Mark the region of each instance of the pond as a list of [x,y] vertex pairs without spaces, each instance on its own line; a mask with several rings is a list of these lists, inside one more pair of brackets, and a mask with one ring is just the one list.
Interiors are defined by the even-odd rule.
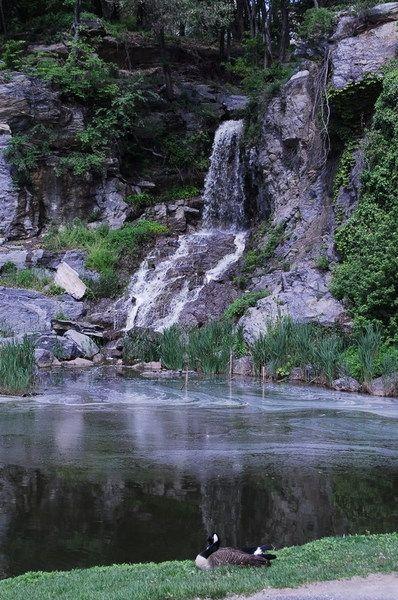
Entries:
[[159,561],[195,557],[207,534],[215,529],[227,544],[269,543],[281,547],[335,534],[397,531],[398,525],[398,400],[345,394],[322,389],[241,381],[191,380],[185,390],[181,380],[146,380],[99,368],[82,373],[52,373],[42,382],[40,395],[23,399],[1,398],[0,407],[0,573],[3,578],[32,570],[51,570],[126,562]]

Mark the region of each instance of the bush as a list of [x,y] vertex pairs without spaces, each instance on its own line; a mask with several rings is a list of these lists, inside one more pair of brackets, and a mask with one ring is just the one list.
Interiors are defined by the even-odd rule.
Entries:
[[324,7],[320,7],[318,8],[311,8],[306,11],[302,22],[298,30],[299,36],[311,43],[315,44],[323,37],[328,35],[331,31],[335,22],[335,14],[330,10]]
[[224,313],[224,317],[227,319],[236,320],[243,316],[247,309],[256,305],[259,300],[269,295],[269,291],[265,290],[259,291],[253,291],[247,292],[242,296],[237,299],[233,302],[229,306]]
[[6,69],[13,70],[17,71],[21,69],[23,64],[23,60],[26,42],[21,40],[8,40],[2,45],[1,52],[0,65],[0,69]]
[[8,161],[13,166],[12,173],[13,178],[17,184],[22,185],[29,183],[31,174],[38,166],[41,161],[49,155],[52,136],[51,130],[41,125],[36,125],[26,134],[18,134],[13,135],[7,148],[5,154]]
[[201,195],[201,190],[195,186],[189,185],[184,186],[177,186],[170,189],[161,195],[161,199],[164,201],[172,201],[184,199],[189,199]]
[[135,206],[138,208],[143,209],[156,203],[158,200],[150,194],[145,192],[133,194],[126,197],[125,200],[126,202]]
[[27,337],[21,342],[12,342],[0,347],[0,394],[6,394],[19,395],[31,391],[34,381],[35,366],[34,355],[34,348],[32,343]]

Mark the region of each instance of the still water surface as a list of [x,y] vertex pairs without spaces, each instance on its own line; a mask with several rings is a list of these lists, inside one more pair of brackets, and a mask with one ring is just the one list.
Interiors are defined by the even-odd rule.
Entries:
[[99,369],[81,374],[52,375],[43,383],[41,394],[29,399],[3,399],[0,403],[0,576],[4,577],[32,570],[66,569],[118,562],[156,561],[194,557],[208,532],[218,530],[226,544],[268,542],[280,547],[334,534],[397,531],[398,525],[398,400],[343,394],[322,389],[258,384],[254,382],[190,381],[188,391],[181,390],[181,381],[151,381],[120,376],[113,372]]

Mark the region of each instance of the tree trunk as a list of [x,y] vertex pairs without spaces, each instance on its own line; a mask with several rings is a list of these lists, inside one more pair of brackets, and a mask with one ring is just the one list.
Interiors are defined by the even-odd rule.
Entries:
[[263,62],[264,68],[269,67],[272,62],[273,58],[272,51],[272,43],[269,26],[269,12],[267,7],[266,0],[261,3],[260,12],[260,16],[262,24],[263,37],[264,43],[264,58]]
[[235,36],[237,41],[240,42],[242,39],[245,28],[245,0],[237,0],[236,6],[235,29]]
[[220,29],[219,48],[219,53],[220,61],[223,61],[225,58],[225,29],[224,27]]
[[288,0],[281,0],[281,21],[282,19],[281,28],[281,34],[279,52],[279,58],[280,62],[286,62],[287,53],[289,46],[290,42],[289,19],[289,13]]
[[0,0],[0,15],[2,28],[4,37],[7,37],[7,29],[5,17],[3,2],[3,0]]
[[171,101],[174,97],[173,88],[172,75],[166,49],[165,36],[164,29],[160,28],[157,32],[157,36],[160,56],[164,78],[166,95],[167,99]]

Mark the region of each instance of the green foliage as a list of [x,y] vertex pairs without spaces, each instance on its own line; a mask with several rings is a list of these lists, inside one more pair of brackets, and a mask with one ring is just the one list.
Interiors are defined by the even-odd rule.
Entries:
[[366,165],[363,175],[360,199],[356,209],[350,218],[336,233],[335,242],[342,261],[335,269],[331,289],[336,298],[347,300],[352,316],[358,321],[363,319],[382,323],[391,339],[398,335],[397,309],[398,303],[398,280],[396,276],[398,265],[398,200],[396,192],[398,184],[398,69],[394,64],[384,76],[383,90],[376,103],[372,127],[365,153]]
[[249,273],[253,272],[256,268],[266,268],[269,260],[274,257],[276,248],[283,240],[285,227],[284,224],[280,224],[269,230],[266,238],[266,242],[263,248],[258,248],[250,250],[246,253],[244,267],[245,272]]
[[87,296],[92,299],[107,298],[116,298],[121,293],[123,286],[118,273],[111,268],[109,268],[100,273],[98,279],[94,280],[83,280],[87,287]]
[[31,391],[34,381],[35,366],[34,357],[34,348],[32,343],[26,336],[22,342],[12,342],[0,347],[0,394],[21,395]]
[[101,600],[105,597],[109,600],[161,600],[171,599],[186,600],[210,598],[219,599],[238,594],[245,596],[265,588],[295,587],[314,581],[325,581],[366,575],[372,573],[395,572],[398,559],[398,533],[374,535],[359,535],[319,539],[301,546],[286,548],[277,551],[278,559],[267,569],[233,567],[221,568],[208,572],[199,571],[192,561],[170,561],[157,564],[153,563],[103,566],[86,569],[75,569],[69,572],[31,573],[0,581],[0,593],[2,600],[24,600],[29,597],[38,600],[52,599]]
[[159,200],[147,192],[142,192],[127,196],[125,199],[126,202],[138,208],[143,209],[156,203]]
[[330,265],[329,260],[326,254],[320,254],[316,261],[315,265],[319,270],[324,271],[328,271]]
[[327,36],[331,31],[334,25],[336,17],[334,13],[329,9],[325,7],[320,7],[316,8],[311,8],[306,11],[302,22],[298,30],[299,36],[309,42],[316,44],[323,37]]
[[164,201],[172,201],[184,199],[188,199],[193,198],[200,195],[201,191],[198,187],[190,185],[183,186],[177,186],[173,187],[162,194],[161,199]]
[[81,176],[89,172],[96,173],[100,173],[105,171],[106,155],[103,153],[86,153],[77,151],[69,153],[67,156],[61,158],[55,172],[59,175],[68,170],[77,176]]
[[39,164],[50,152],[50,143],[52,139],[52,131],[41,125],[36,125],[26,134],[18,134],[13,135],[5,153],[7,160],[11,164],[13,169],[12,173],[14,181],[19,185],[23,185],[30,182],[31,173],[37,168]]
[[23,60],[26,42],[22,40],[8,40],[2,45],[0,57],[0,69],[6,69],[10,70],[17,71],[21,69],[23,64]]
[[247,292],[242,296],[233,301],[223,314],[226,319],[236,320],[243,316],[248,308],[255,306],[258,301],[259,300],[269,295],[269,291],[265,290],[259,291],[251,291]]
[[112,81],[112,68],[97,55],[92,46],[80,41],[72,41],[70,45],[70,49],[67,59],[63,61],[43,54],[36,54],[30,66],[31,73],[58,86],[65,98],[83,101],[87,101],[100,98],[108,98],[115,95],[118,86]]
[[236,331],[234,325],[226,320],[212,322],[198,329],[194,329],[189,332],[188,346],[187,350],[189,358],[189,366],[197,371],[207,374],[219,374],[226,373],[229,368],[231,356],[233,356],[236,348],[241,342],[242,335],[240,331]]
[[202,130],[192,133],[188,133],[184,135],[178,134],[172,134],[166,137],[163,142],[163,149],[168,165],[177,172],[182,171],[189,171],[195,173],[201,173],[207,169],[208,165],[208,158],[210,151],[212,141],[207,131]]
[[181,370],[187,365],[187,357],[186,340],[184,334],[178,326],[173,326],[168,329],[166,329],[160,337],[159,352],[159,357],[163,366],[168,369]]

